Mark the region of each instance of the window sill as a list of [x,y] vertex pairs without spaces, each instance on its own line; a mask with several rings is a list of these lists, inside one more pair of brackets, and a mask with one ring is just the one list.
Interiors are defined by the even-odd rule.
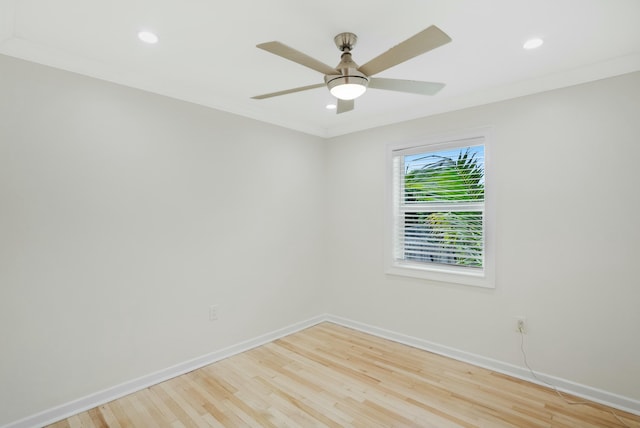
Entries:
[[396,263],[386,267],[385,273],[391,275],[403,276],[434,281],[472,286],[486,288],[495,288],[495,282],[486,271],[480,270],[477,272],[471,272],[465,269],[427,267],[422,265],[410,263]]

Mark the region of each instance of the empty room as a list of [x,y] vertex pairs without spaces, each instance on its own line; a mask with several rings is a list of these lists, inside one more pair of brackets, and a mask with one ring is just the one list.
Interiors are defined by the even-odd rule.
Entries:
[[0,427],[602,427],[640,427],[640,279],[635,265],[640,258],[640,2],[636,0],[547,0],[303,1],[0,0]]

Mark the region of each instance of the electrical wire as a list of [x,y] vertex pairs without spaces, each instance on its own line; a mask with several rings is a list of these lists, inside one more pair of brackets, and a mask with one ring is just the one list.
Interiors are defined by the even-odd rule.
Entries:
[[[593,403],[586,401],[574,401],[570,400],[554,385],[544,380],[539,378],[533,370],[528,363],[526,354],[524,346],[524,332],[521,328],[517,331],[520,333],[521,337],[520,349],[522,354],[524,363],[526,367],[534,378],[539,382],[544,384],[550,387],[566,404],[571,405],[588,405]],[[609,409],[608,410],[612,415],[623,427],[628,428],[632,428],[624,422],[613,410]]]

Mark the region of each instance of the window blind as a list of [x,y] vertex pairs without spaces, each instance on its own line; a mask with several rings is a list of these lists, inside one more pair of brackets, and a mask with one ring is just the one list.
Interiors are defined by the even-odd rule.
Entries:
[[450,267],[460,270],[481,272],[484,266],[485,245],[484,240],[484,146],[480,137],[459,144],[453,148],[434,150],[428,146],[394,151],[393,156],[394,180],[393,187],[394,221],[393,241],[395,262],[431,266]]

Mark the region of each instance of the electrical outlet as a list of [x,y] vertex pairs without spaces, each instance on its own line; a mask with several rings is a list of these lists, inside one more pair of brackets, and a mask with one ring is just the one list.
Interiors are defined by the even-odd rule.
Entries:
[[526,322],[526,318],[522,317],[517,317],[516,320],[516,332],[523,334],[527,334]]
[[209,319],[210,321],[214,321],[218,320],[218,305],[211,305],[209,308]]

